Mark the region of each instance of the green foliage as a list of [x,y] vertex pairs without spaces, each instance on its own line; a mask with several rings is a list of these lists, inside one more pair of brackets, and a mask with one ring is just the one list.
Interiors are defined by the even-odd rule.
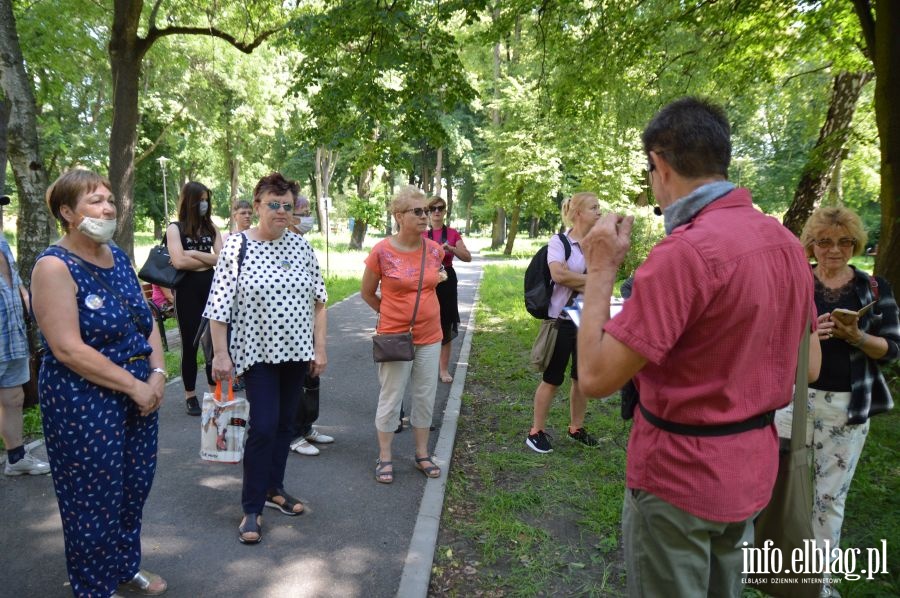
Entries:
[[383,203],[380,199],[374,199],[355,197],[349,201],[347,212],[348,216],[352,217],[359,222],[365,223],[370,226],[377,227],[383,225],[383,219],[385,215]]

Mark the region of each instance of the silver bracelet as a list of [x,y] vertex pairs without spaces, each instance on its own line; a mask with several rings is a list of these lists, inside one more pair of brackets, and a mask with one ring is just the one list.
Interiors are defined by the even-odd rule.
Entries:
[[164,369],[160,368],[154,368],[151,370],[151,374],[154,373],[158,373],[162,375],[165,381],[167,381],[168,377],[167,373]]

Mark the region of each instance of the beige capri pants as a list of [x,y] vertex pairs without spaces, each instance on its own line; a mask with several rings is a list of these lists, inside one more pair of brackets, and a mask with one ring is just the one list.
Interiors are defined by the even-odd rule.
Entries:
[[411,392],[410,423],[412,427],[429,429],[431,425],[438,380],[439,360],[441,342],[431,344],[414,346],[415,354],[413,361],[384,362],[376,364],[381,387],[375,421],[376,429],[381,432],[393,432],[398,426],[400,410],[407,384],[411,383]]

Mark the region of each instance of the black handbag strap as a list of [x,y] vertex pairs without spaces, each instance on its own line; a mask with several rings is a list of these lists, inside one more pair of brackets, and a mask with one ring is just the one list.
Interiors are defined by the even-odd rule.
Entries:
[[[237,283],[246,254],[247,248],[247,237],[245,232],[241,232],[241,246],[238,255],[238,267],[235,285],[235,295],[237,292]],[[194,339],[193,344],[194,348],[199,347],[203,336],[209,328],[209,319],[204,317],[201,321],[201,324]]]
[[131,305],[123,295],[109,285],[98,276],[93,271],[84,260],[64,247],[56,245],[61,249],[75,262],[94,279],[97,283],[114,296],[125,306],[129,313],[133,323],[140,334],[148,337],[152,329],[146,333],[142,332],[142,328],[139,323],[139,317],[133,309]]

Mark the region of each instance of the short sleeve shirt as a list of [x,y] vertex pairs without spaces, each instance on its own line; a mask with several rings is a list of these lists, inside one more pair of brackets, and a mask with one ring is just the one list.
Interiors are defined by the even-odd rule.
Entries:
[[276,364],[292,361],[309,361],[314,359],[313,335],[315,302],[325,303],[328,299],[325,285],[314,250],[301,236],[285,232],[281,237],[272,241],[257,241],[247,237],[247,247],[243,263],[239,269],[238,260],[243,234],[231,234],[218,260],[211,290],[203,315],[211,320],[232,323],[230,354],[238,376],[256,363]]
[[[454,247],[462,238],[460,234],[456,229],[444,226],[442,229],[429,229],[422,233],[423,237],[430,239],[441,245],[442,245],[445,231],[446,231],[446,243]],[[450,252],[445,252],[443,263],[444,267],[451,267],[453,260],[456,256]]]
[[[375,245],[365,260],[366,267],[380,276],[381,306],[377,332],[381,334],[394,334],[408,331],[414,308],[418,286],[422,252],[421,248],[406,252],[396,249],[390,242],[390,238],[386,238]],[[440,322],[440,309],[435,290],[439,280],[439,270],[445,253],[436,242],[424,239],[426,246],[425,270],[423,278],[420,301],[413,330],[413,341],[417,346],[438,343],[443,337]]]
[[[659,418],[691,425],[712,425],[738,422],[783,407],[791,400],[800,339],[809,316],[815,321],[810,269],[799,241],[776,220],[753,209],[748,191],[739,188],[705,208],[689,223],[678,228],[656,246],[636,272],[632,295],[618,315],[606,323],[605,331],[649,361],[636,377],[642,406]],[[777,436],[773,426],[728,436],[702,437],[673,434],[652,426],[637,410],[629,442],[626,481],[628,488],[644,490],[695,516],[714,521],[734,522],[746,519],[768,504],[777,470]]]
[[24,319],[24,308],[19,290],[22,283],[10,246],[4,237],[0,234],[0,249],[7,262],[10,273],[11,285],[0,275],[0,323],[0,361],[8,361],[28,357],[29,351]]
[[[585,261],[579,242],[575,241],[569,236],[571,231],[566,231],[565,235],[569,241],[571,248],[571,252],[568,262],[565,257],[565,248],[558,235],[553,235],[548,244],[547,260],[548,265],[557,262],[566,264],[569,270],[573,272],[585,272]],[[548,314],[550,319],[559,317],[564,307],[576,293],[574,290],[561,284],[554,284]]]

